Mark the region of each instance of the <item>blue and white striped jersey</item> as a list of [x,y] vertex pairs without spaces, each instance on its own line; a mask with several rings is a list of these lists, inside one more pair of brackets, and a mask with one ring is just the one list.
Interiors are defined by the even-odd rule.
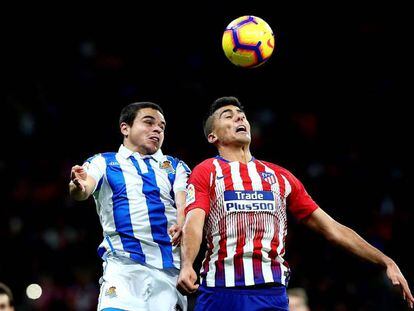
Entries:
[[121,145],[117,153],[113,152],[98,154],[88,159],[84,164],[88,174],[96,180],[97,185],[93,192],[97,210],[103,230],[104,238],[97,251],[102,258],[110,252],[129,257],[139,262],[161,269],[180,267],[180,257],[179,248],[172,246],[167,228],[176,223],[176,209],[173,196],[179,191],[185,191],[190,170],[184,162],[170,156],[163,155],[161,150],[152,155],[143,156]]

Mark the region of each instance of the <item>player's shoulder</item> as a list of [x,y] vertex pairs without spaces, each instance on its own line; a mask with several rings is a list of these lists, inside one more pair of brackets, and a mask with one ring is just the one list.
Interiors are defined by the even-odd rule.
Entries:
[[215,158],[209,158],[207,159],[206,159],[195,166],[194,170],[198,169],[202,169],[204,170],[208,169],[208,170],[214,167],[213,160],[214,162]]
[[293,175],[290,170],[277,164],[270,162],[261,160],[257,160],[260,162],[269,167],[277,173],[285,175],[288,175],[285,177],[291,176]]
[[105,160],[111,158],[115,157],[116,153],[117,152],[106,152],[102,153],[99,153],[95,154],[87,159],[85,162],[91,163],[93,161],[97,161],[105,159]]
[[192,174],[195,174],[199,175],[199,174],[203,175],[208,176],[210,172],[212,172],[214,168],[214,166],[213,162],[215,158],[209,158],[205,160],[204,160],[195,166],[192,172]]
[[183,161],[177,157],[175,157],[171,155],[164,155],[162,160],[165,161],[170,161],[173,165],[177,166],[176,165],[181,162],[184,163],[184,161]]
[[190,172],[191,172],[191,170],[187,164],[182,160],[177,157],[176,157],[169,155],[164,155],[163,159],[160,161],[163,163],[170,163],[173,167],[175,170],[181,164],[185,171]]

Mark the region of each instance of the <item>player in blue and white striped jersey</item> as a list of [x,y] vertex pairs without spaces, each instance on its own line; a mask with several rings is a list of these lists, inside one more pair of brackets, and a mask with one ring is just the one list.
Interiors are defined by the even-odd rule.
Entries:
[[76,200],[86,200],[90,195],[94,197],[99,217],[103,230],[103,240],[97,251],[104,260],[104,267],[99,300],[98,310],[186,310],[187,304],[185,297],[180,294],[175,287],[180,265],[180,253],[178,248],[181,234],[181,228],[184,218],[185,191],[190,170],[184,162],[174,157],[163,155],[161,148],[164,139],[165,121],[162,110],[157,104],[146,102],[129,104],[121,112],[119,123],[124,140],[118,151],[98,154],[90,158],[81,166],[77,165],[72,168],[71,179],[69,186],[71,196]]

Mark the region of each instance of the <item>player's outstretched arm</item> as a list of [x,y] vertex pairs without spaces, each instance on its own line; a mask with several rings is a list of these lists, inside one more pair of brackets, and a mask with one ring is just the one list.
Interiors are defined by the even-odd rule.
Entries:
[[181,242],[182,228],[184,224],[185,217],[184,213],[186,197],[186,191],[178,191],[175,195],[175,203],[177,210],[177,224],[172,225],[169,229],[169,233],[171,237],[171,241],[173,245],[177,245]]
[[69,192],[71,197],[75,200],[79,201],[86,200],[91,194],[96,185],[95,179],[87,174],[86,170],[82,166],[76,165],[71,168],[71,175],[69,185]]
[[197,281],[197,275],[193,268],[194,261],[200,249],[205,218],[205,211],[201,209],[197,208],[188,212],[183,229],[181,248],[181,268],[177,283],[177,287],[180,292],[184,294],[190,294],[194,292],[198,289],[198,285],[194,283]]
[[404,300],[406,300],[408,305],[411,309],[413,308],[414,300],[407,282],[396,263],[390,258],[374,247],[357,234],[355,231],[339,223],[332,218],[320,208],[318,208],[309,216],[303,220],[303,223],[313,230],[323,235],[328,240],[334,244],[338,245],[350,252],[366,260],[383,267],[386,271],[388,277],[394,286],[400,289]]

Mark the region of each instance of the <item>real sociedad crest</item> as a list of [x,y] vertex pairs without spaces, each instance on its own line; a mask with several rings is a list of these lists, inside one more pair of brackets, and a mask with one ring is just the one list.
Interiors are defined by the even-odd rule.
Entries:
[[165,161],[159,162],[160,168],[165,170],[167,173],[171,173],[174,174],[175,172],[175,171],[172,165],[172,162],[168,160],[163,160]]
[[271,185],[276,184],[274,183],[278,183],[277,182],[276,176],[272,173],[268,172],[261,172],[261,176],[263,180],[267,182]]

